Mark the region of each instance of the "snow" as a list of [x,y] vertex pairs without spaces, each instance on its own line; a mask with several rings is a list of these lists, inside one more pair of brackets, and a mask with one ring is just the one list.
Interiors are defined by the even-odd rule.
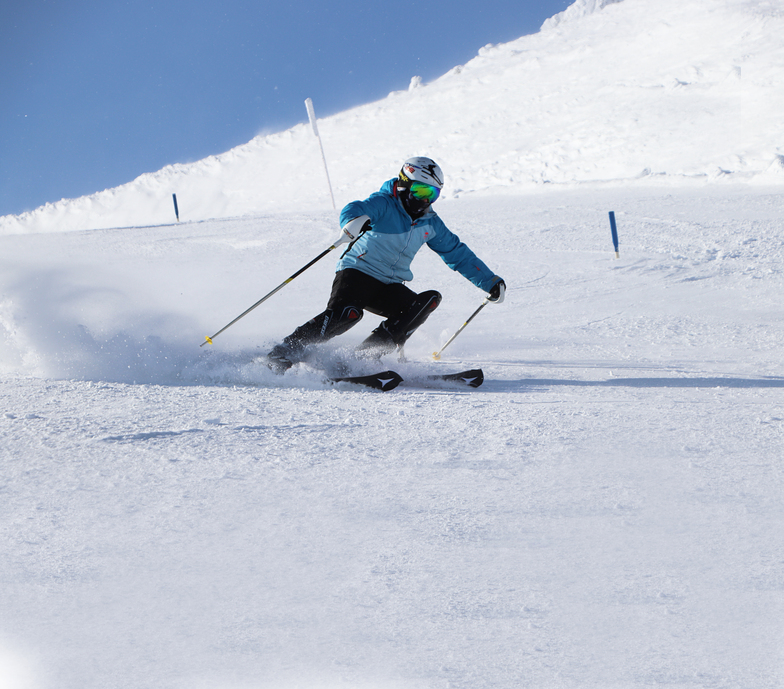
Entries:
[[[436,156],[448,177],[438,213],[509,285],[505,303],[486,307],[435,363],[430,357],[481,303],[484,295],[424,249],[414,262],[414,290],[439,289],[445,300],[405,348],[409,362],[383,361],[405,377],[482,366],[487,380],[477,391],[403,386],[387,393],[326,384],[317,366],[303,365],[278,378],[257,362],[266,349],[324,306],[336,256],[329,255],[207,346],[198,345],[332,243],[337,229],[317,142],[305,124],[195,164],[173,166],[112,190],[0,220],[0,688],[378,689],[776,687],[782,686],[784,365],[781,85],[783,3],[627,1],[577,3],[536,35],[484,49],[476,59],[436,81],[318,122],[338,204],[362,196],[395,173],[395,161],[415,152]],[[327,363],[362,339],[378,320],[370,314],[353,330],[319,351]],[[621,246],[616,259],[607,212],[616,213]],[[400,134],[403,111],[422,125]],[[185,222],[173,223],[173,191]]]

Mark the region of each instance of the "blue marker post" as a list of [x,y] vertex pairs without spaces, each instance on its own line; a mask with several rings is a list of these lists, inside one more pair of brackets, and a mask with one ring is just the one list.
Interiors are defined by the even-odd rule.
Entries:
[[619,258],[619,243],[617,231],[614,211],[610,211],[609,214],[613,244],[615,249],[616,254],[616,258]]
[[173,193],[172,196],[173,196],[173,200],[176,218],[178,223],[179,221],[179,213],[177,200],[176,193]]

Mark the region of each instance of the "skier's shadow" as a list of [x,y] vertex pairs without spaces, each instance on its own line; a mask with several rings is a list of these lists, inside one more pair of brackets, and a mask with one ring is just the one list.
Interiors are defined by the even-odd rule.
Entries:
[[498,381],[486,380],[484,388],[500,389],[506,391],[536,388],[567,387],[609,387],[696,389],[726,388],[743,389],[772,388],[784,388],[784,378],[780,377],[747,378],[727,377],[701,377],[681,378],[659,377],[635,377],[625,378],[620,377],[604,380],[582,380],[543,378],[533,378],[510,381]]

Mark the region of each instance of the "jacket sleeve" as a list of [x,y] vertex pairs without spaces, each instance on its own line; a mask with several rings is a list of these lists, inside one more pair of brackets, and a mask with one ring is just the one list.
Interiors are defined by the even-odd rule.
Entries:
[[394,201],[387,190],[390,183],[386,183],[379,192],[375,192],[363,201],[352,201],[343,208],[340,215],[340,224],[341,228],[352,219],[365,215],[369,217],[375,231],[383,233],[393,231],[389,229],[390,214],[394,215],[392,207]]
[[461,242],[458,236],[450,231],[439,217],[437,221],[437,231],[434,238],[428,242],[428,246],[439,255],[449,267],[458,272],[479,288],[488,292],[491,288],[500,278],[481,261],[468,246]]

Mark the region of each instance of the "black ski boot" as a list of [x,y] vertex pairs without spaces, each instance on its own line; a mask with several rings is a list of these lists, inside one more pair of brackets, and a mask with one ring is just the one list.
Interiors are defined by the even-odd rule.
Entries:
[[355,352],[357,357],[361,359],[375,359],[379,360],[383,356],[395,350],[398,346],[393,337],[388,331],[383,321],[364,341],[357,346]]
[[277,373],[282,374],[303,359],[306,347],[312,344],[323,342],[343,333],[360,321],[363,315],[361,310],[353,306],[346,306],[339,311],[328,309],[298,328],[290,335],[284,338],[283,343],[275,346],[267,356],[269,368]]
[[379,358],[397,349],[402,350],[403,346],[417,328],[421,326],[441,302],[441,294],[432,290],[418,294],[408,310],[394,318],[390,318],[380,324],[356,349],[357,356],[361,358]]
[[284,344],[278,344],[267,354],[267,366],[276,374],[281,375],[291,368],[295,362],[292,350]]

